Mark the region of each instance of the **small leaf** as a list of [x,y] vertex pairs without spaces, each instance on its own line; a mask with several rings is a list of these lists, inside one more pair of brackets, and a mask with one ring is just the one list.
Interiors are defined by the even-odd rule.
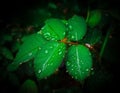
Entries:
[[38,88],[35,82],[35,81],[29,79],[25,81],[22,85],[19,91],[19,93],[38,93]]
[[71,76],[77,80],[83,82],[81,81],[85,81],[84,80],[89,74],[92,67],[92,59],[91,54],[88,48],[82,45],[75,45],[77,46],[72,46],[68,49],[67,58],[66,69],[67,67],[68,72]]
[[66,47],[64,43],[57,42],[53,41],[52,41],[48,43],[38,52],[36,58],[35,56],[34,67],[35,73],[38,79],[47,78],[45,77],[49,76],[55,72],[55,71],[61,64],[65,54],[65,51]]
[[40,47],[45,45],[44,44],[47,42],[40,34],[32,34],[32,35],[24,37],[23,40],[23,44],[21,45],[19,50],[18,53],[17,53],[13,63],[12,63],[8,66],[8,70],[13,71],[17,69],[19,65],[20,65],[25,62],[29,61],[31,59],[35,57],[33,56],[35,56],[37,51],[42,48]]
[[95,29],[91,29],[93,30],[89,30],[85,37],[82,41],[82,42],[86,43],[90,43],[88,44],[93,45],[99,42],[100,42],[102,35],[102,34],[99,30]]
[[88,26],[92,28],[98,25],[101,20],[102,14],[100,10],[94,10],[90,12],[90,15],[87,22]]
[[87,29],[86,24],[86,23],[84,19],[81,17],[75,15],[70,19],[68,21],[69,31],[67,35],[69,40],[73,41],[77,41],[82,39],[86,33],[86,27]]
[[65,24],[59,19],[52,18],[50,19],[49,19],[45,21],[45,25],[41,30],[41,34],[48,40],[61,40],[65,37],[65,33],[66,29]]

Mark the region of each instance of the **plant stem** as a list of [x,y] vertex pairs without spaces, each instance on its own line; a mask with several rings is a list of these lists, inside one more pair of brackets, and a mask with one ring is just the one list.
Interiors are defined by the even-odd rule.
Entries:
[[90,10],[88,6],[87,16],[86,21],[87,24],[90,14]]
[[103,54],[108,41],[111,31],[113,31],[113,27],[111,25],[110,28],[108,30],[105,38],[102,46],[100,52],[99,56],[101,60]]

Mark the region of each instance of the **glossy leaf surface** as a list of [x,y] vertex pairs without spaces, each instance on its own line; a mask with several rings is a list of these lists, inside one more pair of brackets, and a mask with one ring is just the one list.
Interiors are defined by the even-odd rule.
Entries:
[[45,25],[41,30],[41,34],[48,40],[61,40],[65,37],[65,33],[66,29],[65,24],[59,19],[52,18],[50,19],[49,19],[45,21]]
[[69,74],[74,78],[79,81],[83,81],[89,74],[92,67],[92,59],[91,54],[88,48],[82,45],[78,45],[76,46],[71,46],[68,51],[67,56],[67,60],[66,67],[68,71]]
[[47,42],[41,35],[37,33],[38,34],[33,34],[29,36],[24,37],[23,40],[23,44],[21,45],[19,50],[18,53],[17,53],[13,63],[12,63],[8,66],[8,70],[12,71],[17,69],[19,65],[20,65],[25,62],[29,61],[30,59],[34,58],[34,57],[39,49],[41,49],[41,45],[42,46]]
[[63,43],[52,41],[48,43],[43,47],[41,49],[37,54],[36,58],[35,56],[34,64],[34,68],[37,78],[40,79],[44,78],[48,76],[49,76],[55,72],[55,71],[60,65],[61,64],[65,54],[66,45]]
[[82,39],[86,33],[86,27],[87,29],[86,24],[86,23],[84,19],[81,17],[75,15],[70,19],[68,20],[69,30],[68,34],[67,35],[68,39],[72,41],[77,41]]

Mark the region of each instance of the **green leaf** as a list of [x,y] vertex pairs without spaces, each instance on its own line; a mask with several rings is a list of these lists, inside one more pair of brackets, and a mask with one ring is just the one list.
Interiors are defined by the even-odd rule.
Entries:
[[82,80],[83,82],[85,78],[89,76],[90,71],[92,67],[92,59],[91,54],[88,48],[82,45],[75,45],[71,46],[68,50],[67,56],[67,60],[66,67],[68,72],[71,76],[77,80],[82,82]]
[[74,15],[71,19],[68,20],[69,31],[67,35],[68,39],[72,41],[77,41],[82,39],[86,33],[86,29],[87,31],[86,27],[87,29],[86,24],[86,23],[84,19],[84,18]]
[[25,81],[20,88],[19,93],[38,93],[38,88],[35,82],[35,81],[29,79]]
[[61,40],[65,37],[65,33],[66,29],[65,24],[59,19],[52,18],[45,21],[45,26],[42,28],[40,33],[48,40]]
[[37,33],[38,34],[33,34],[29,36],[24,37],[22,40],[23,40],[23,44],[21,45],[19,50],[18,53],[17,53],[13,63],[12,63],[8,66],[8,70],[13,71],[17,69],[19,65],[20,65],[25,62],[29,61],[31,59],[35,57],[33,56],[35,56],[37,51],[42,48],[40,47],[45,45],[43,44],[46,44],[47,41],[39,34]]
[[52,41],[48,43],[43,47],[41,49],[37,54],[36,58],[35,56],[34,67],[35,73],[38,79],[42,79],[47,77],[48,76],[49,76],[55,72],[55,71],[61,64],[65,54],[66,45],[63,43]]
[[90,30],[89,30],[82,42],[86,43],[90,43],[88,44],[93,45],[99,42],[100,42],[102,35],[101,31],[100,31],[96,29],[92,29]]
[[100,10],[94,10],[90,12],[90,15],[87,22],[88,26],[92,28],[98,25],[101,20],[102,14]]

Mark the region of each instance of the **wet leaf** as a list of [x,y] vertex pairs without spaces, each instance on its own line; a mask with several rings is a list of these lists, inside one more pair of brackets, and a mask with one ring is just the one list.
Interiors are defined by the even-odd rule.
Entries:
[[52,42],[52,41],[48,43],[42,48],[41,49],[37,54],[36,58],[35,56],[34,67],[35,73],[38,79],[42,79],[47,77],[48,76],[49,76],[55,72],[56,70],[61,64],[65,54],[65,51],[66,47],[64,43],[56,42]]
[[82,45],[78,45],[74,46],[71,46],[68,51],[67,56],[67,60],[66,67],[68,71],[68,72],[71,76],[77,80],[83,82],[81,81],[85,81],[83,80],[88,77],[90,73],[90,71],[92,67],[92,59],[91,54],[88,48]]
[[52,18],[50,19],[49,19],[45,21],[45,25],[41,30],[41,34],[48,40],[61,40],[65,37],[65,33],[66,29],[65,24],[59,19]]
[[34,57],[39,49],[41,49],[41,45],[42,46],[47,42],[41,35],[37,33],[38,34],[33,34],[29,36],[24,37],[23,39],[23,43],[20,47],[18,53],[17,53],[15,58],[13,62],[8,66],[8,70],[13,71],[17,69],[19,65],[20,65],[25,62],[29,61],[30,59],[34,58]]
[[82,39],[86,33],[87,26],[86,28],[86,23],[83,17],[80,17],[76,15],[75,15],[70,19],[68,21],[69,31],[67,35],[68,39],[72,41],[77,41]]

